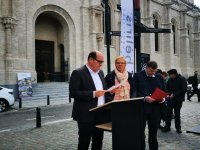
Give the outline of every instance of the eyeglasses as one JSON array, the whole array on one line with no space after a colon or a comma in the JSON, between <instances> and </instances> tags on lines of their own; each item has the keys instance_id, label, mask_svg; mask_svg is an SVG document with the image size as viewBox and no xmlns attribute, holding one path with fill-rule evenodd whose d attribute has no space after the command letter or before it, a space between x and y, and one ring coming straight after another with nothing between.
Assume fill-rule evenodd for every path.
<instances>
[{"instance_id":1,"label":"eyeglasses","mask_svg":"<svg viewBox=\"0 0 200 150\"><path fill-rule=\"evenodd\" d=\"M125 64L125 62L116 62L116 64Z\"/></svg>"},{"instance_id":2,"label":"eyeglasses","mask_svg":"<svg viewBox=\"0 0 200 150\"><path fill-rule=\"evenodd\" d=\"M95 60L100 64L104 63L105 62L94 58L94 60Z\"/></svg>"}]
</instances>

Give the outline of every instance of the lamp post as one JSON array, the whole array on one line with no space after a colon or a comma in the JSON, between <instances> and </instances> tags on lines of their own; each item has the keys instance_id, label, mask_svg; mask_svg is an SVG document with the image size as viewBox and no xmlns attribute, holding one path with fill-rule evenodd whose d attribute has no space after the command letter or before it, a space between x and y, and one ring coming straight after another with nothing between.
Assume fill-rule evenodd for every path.
<instances>
[{"instance_id":1,"label":"lamp post","mask_svg":"<svg viewBox=\"0 0 200 150\"><path fill-rule=\"evenodd\" d=\"M140 15L141 17L140 12L140 0L134 0L134 24L136 23L140 25L136 27L138 28L135 28L135 33L136 33L134 37L134 41L136 52L136 66L137 64L136 69L137 71L141 71L141 64L140 66L141 62L140 55L141 49L140 51L141 47L141 41L140 43L141 39L140 41L141 37L141 33L140 26L141 20Z\"/></svg>"},{"instance_id":2,"label":"lamp post","mask_svg":"<svg viewBox=\"0 0 200 150\"><path fill-rule=\"evenodd\" d=\"M111 25L110 21L111 23L110 18L111 20L110 15L110 11L108 3L108 0L104 0L105 10L105 35L106 39L107 53L107 73L110 73L111 69L110 64L110 52L111 36L110 34L111 30Z\"/></svg>"}]
</instances>

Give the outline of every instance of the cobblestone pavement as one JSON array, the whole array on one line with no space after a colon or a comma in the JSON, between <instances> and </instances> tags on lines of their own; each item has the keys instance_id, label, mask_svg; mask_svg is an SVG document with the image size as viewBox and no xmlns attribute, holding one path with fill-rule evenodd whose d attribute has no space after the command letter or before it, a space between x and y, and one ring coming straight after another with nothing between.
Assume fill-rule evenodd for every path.
<instances>
[{"instance_id":1,"label":"cobblestone pavement","mask_svg":"<svg viewBox=\"0 0 200 150\"><path fill-rule=\"evenodd\" d=\"M56 124L43 125L39 128L28 129L24 131L12 132L13 131L8 132L4 132L0 133L0 150L46 150L77 150L77 126L76 122L72 121L65 121L67 122L54 123ZM191 102L188 101L184 102L183 107L181 111L182 122L182 126L183 134L177 134L174 125L174 121L173 119L171 131L167 133L162 133L159 129L158 134L159 146L159 150L200 150L200 135L195 134L191 133L186 133L187 130L196 125L200 125L200 103L198 103L196 99L193 98L193 101ZM103 150L112 150L112 136L110 132L105 132ZM148 143L147 146L148 148Z\"/></svg>"}]
</instances>

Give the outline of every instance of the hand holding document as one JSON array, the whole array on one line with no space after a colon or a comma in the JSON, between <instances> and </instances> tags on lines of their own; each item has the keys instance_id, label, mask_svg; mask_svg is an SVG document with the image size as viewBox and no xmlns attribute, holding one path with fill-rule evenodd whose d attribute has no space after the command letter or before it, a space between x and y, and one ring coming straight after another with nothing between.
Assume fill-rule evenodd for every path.
<instances>
[{"instance_id":1,"label":"hand holding document","mask_svg":"<svg viewBox=\"0 0 200 150\"><path fill-rule=\"evenodd\" d=\"M106 92L110 92L115 89L119 87L124 85L125 81L124 81L119 84L113 86L106 90Z\"/></svg>"},{"instance_id":2,"label":"hand holding document","mask_svg":"<svg viewBox=\"0 0 200 150\"><path fill-rule=\"evenodd\" d=\"M156 88L153 93L152 92L151 98L155 99L157 101L162 101L163 99L164 98L170 94L164 91L159 88Z\"/></svg>"},{"instance_id":3,"label":"hand holding document","mask_svg":"<svg viewBox=\"0 0 200 150\"><path fill-rule=\"evenodd\" d=\"M95 97L99 97L104 95L106 91L107 90L98 90L96 91L95 92Z\"/></svg>"}]
</instances>

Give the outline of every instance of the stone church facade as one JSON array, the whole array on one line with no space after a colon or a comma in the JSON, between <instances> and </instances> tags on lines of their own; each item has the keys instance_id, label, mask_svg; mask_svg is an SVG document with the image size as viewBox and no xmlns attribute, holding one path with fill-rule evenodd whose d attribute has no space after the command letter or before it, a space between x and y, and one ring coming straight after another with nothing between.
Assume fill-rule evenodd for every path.
<instances>
[{"instance_id":1,"label":"stone church facade","mask_svg":"<svg viewBox=\"0 0 200 150\"><path fill-rule=\"evenodd\" d=\"M30 72L32 76L32 80L36 79L35 82L56 81L56 76L65 74L64 78L60 77L63 81L67 81L72 71L84 64L87 60L87 56L90 51L95 50L102 51L105 56L105 63L103 68L106 75L106 48L104 34L104 4L102 0L44 0L40 1L36 0L0 0L0 85L15 85L17 82L17 72ZM171 68L177 68L179 72L186 76L192 74L196 70L200 70L200 12L188 9L187 5L194 0L187 1L187 4L173 0L141 0L141 22L149 27L162 28L166 28L171 29L171 33L162 33L158 34L152 33L146 34L142 34L141 39L141 52L149 54L151 59L157 61L161 70L167 70ZM109 6L111 14L111 29L114 31L120 31L120 20L121 12L117 8L117 4L120 4L120 0L109 0ZM120 37L112 37L111 42L111 69L114 69L114 58L119 55L120 43Z\"/></svg>"}]
</instances>

